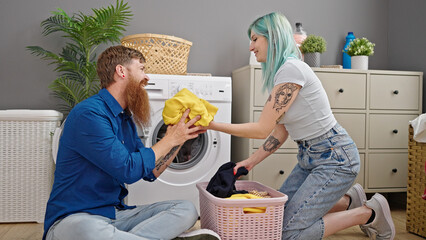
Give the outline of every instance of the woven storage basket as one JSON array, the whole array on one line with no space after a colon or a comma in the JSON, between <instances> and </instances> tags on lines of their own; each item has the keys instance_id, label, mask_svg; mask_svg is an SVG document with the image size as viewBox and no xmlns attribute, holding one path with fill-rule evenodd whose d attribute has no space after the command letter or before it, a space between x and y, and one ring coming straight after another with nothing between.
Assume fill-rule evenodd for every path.
<instances>
[{"instance_id":1,"label":"woven storage basket","mask_svg":"<svg viewBox=\"0 0 426 240\"><path fill-rule=\"evenodd\" d=\"M409 126L409 130L408 163L408 171L407 194L407 218L406 227L407 231L417 234L421 236L426 237L426 200L423 200L421 196L424 192L426 185L425 165L426 155L426 143L416 142L413 138L413 129L411 125Z\"/></svg>"},{"instance_id":2,"label":"woven storage basket","mask_svg":"<svg viewBox=\"0 0 426 240\"><path fill-rule=\"evenodd\" d=\"M45 213L46 204L48 200L53 181L54 169L54 163L52 159L51 144L51 134L60 123L62 117L61 113L51 110L0 110L0 201L1 205L0 218L0 222L43 222Z\"/></svg>"},{"instance_id":3,"label":"woven storage basket","mask_svg":"<svg viewBox=\"0 0 426 240\"><path fill-rule=\"evenodd\" d=\"M121 41L122 45L128 47L139 50L146 59L145 68L145 73L160 74L183 75L187 74L187 64L189 52L193 43L184 39L172 36L156 34L146 34L137 34L124 37Z\"/></svg>"},{"instance_id":4,"label":"woven storage basket","mask_svg":"<svg viewBox=\"0 0 426 240\"><path fill-rule=\"evenodd\" d=\"M226 240L256 240L260 239L265 240L274 240L281 239L284 210L284 205L288 198L286 195L271 188L263 185L257 182L240 180L235 185L237 190L246 190L248 191L255 190L263 192L266 191L272 198L254 199L227 199L215 197L206 190L208 182L197 183L196 186L199 190L200 214L201 228L211 229L220 235L221 239ZM244 207L266 207L265 213L244 213Z\"/></svg>"}]
</instances>

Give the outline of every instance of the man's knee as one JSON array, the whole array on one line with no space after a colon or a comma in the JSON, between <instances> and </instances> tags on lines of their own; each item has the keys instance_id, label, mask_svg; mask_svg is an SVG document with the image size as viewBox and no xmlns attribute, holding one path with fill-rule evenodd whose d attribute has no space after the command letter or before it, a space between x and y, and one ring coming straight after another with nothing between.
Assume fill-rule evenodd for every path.
<instances>
[{"instance_id":1,"label":"man's knee","mask_svg":"<svg viewBox=\"0 0 426 240\"><path fill-rule=\"evenodd\" d=\"M67 240L76 239L85 239L89 240L102 239L112 239L115 231L115 227L111 225L108 221L109 219L104 217L82 213L69 216L64 219L55 226L53 226L52 233L52 239L63 239Z\"/></svg>"},{"instance_id":2,"label":"man's knee","mask_svg":"<svg viewBox=\"0 0 426 240\"><path fill-rule=\"evenodd\" d=\"M196 208L192 202L191 201L183 200L179 202L178 207L184 211L187 218L189 222L193 222L192 223L191 227L198 219L198 213Z\"/></svg>"}]
</instances>

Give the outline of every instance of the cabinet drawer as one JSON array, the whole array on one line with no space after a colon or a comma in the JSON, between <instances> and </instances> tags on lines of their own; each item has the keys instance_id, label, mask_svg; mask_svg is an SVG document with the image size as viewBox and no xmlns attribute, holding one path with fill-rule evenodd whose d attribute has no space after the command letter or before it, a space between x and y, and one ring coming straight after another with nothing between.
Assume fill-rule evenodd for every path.
<instances>
[{"instance_id":1,"label":"cabinet drawer","mask_svg":"<svg viewBox=\"0 0 426 240\"><path fill-rule=\"evenodd\" d=\"M366 109L366 74L342 73L330 73L316 72L316 74L321 81L324 88L327 94L330 104L331 108L335 108L362 109Z\"/></svg>"},{"instance_id":2,"label":"cabinet drawer","mask_svg":"<svg viewBox=\"0 0 426 240\"><path fill-rule=\"evenodd\" d=\"M297 154L288 154L276 153L271 155L253 168L252 171L252 179L275 189L279 189L285 180L289 175L294 167L297 163Z\"/></svg>"},{"instance_id":3,"label":"cabinet drawer","mask_svg":"<svg viewBox=\"0 0 426 240\"><path fill-rule=\"evenodd\" d=\"M395 148L406 149L408 148L408 142L407 138L408 134L408 122L416 118L416 115L398 115L376 114L371 114L369 120L370 124L369 131L369 148L378 148L391 149Z\"/></svg>"},{"instance_id":4,"label":"cabinet drawer","mask_svg":"<svg viewBox=\"0 0 426 240\"><path fill-rule=\"evenodd\" d=\"M370 153L368 161L368 188L405 188L407 185L408 166L407 161L407 153L391 153L387 154L377 153Z\"/></svg>"},{"instance_id":5,"label":"cabinet drawer","mask_svg":"<svg viewBox=\"0 0 426 240\"><path fill-rule=\"evenodd\" d=\"M354 141L359 149L361 149L365 148L365 131L366 129L365 114L358 114L344 113L346 114L340 113L335 113L334 115L336 119L342 127L344 127L348 133Z\"/></svg>"},{"instance_id":6,"label":"cabinet drawer","mask_svg":"<svg viewBox=\"0 0 426 240\"><path fill-rule=\"evenodd\" d=\"M297 143L296 143L292 140L290 136L289 136L285 143L281 145L280 149L296 149L298 148ZM253 148L260 148L263 144L265 141L265 139L251 139L253 142ZM261 113L260 111L254 111L253 114L253 118L255 122L259 120Z\"/></svg>"},{"instance_id":7,"label":"cabinet drawer","mask_svg":"<svg viewBox=\"0 0 426 240\"><path fill-rule=\"evenodd\" d=\"M409 110L418 110L419 106L419 94L420 80L419 76L412 76L390 75L375 75L371 74L371 93L370 100L371 98L370 107L372 109L386 109Z\"/></svg>"},{"instance_id":8,"label":"cabinet drawer","mask_svg":"<svg viewBox=\"0 0 426 240\"><path fill-rule=\"evenodd\" d=\"M262 74L261 69L255 69L254 72L254 87L253 91L254 101L254 106L256 106L263 107L265 104L269 95L267 91L263 92L263 85Z\"/></svg>"}]
</instances>

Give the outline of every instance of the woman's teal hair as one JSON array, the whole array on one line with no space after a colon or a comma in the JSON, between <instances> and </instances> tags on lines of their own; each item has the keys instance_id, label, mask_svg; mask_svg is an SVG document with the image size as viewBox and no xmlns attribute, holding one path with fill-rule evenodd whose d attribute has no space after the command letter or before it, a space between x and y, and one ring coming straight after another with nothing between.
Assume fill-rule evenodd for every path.
<instances>
[{"instance_id":1,"label":"woman's teal hair","mask_svg":"<svg viewBox=\"0 0 426 240\"><path fill-rule=\"evenodd\" d=\"M255 34L264 36L268 42L267 58L265 63L261 63L264 83L263 88L264 92L267 88L269 92L274 86L274 77L279 68L284 64L286 60L290 57L301 59L301 54L293 37L293 30L287 18L282 14L274 12L256 19L249 27L247 32L250 39L252 30Z\"/></svg>"}]
</instances>

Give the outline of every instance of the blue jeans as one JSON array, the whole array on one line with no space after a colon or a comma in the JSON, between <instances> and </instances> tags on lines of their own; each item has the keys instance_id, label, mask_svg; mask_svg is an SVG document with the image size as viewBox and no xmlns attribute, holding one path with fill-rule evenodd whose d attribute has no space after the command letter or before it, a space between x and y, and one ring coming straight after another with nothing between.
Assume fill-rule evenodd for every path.
<instances>
[{"instance_id":1,"label":"blue jeans","mask_svg":"<svg viewBox=\"0 0 426 240\"><path fill-rule=\"evenodd\" d=\"M352 185L360 169L360 159L357 147L344 128L337 123L331 130L321 136L311 140L301 141L297 141L299 149L298 158L298 163L293 170L280 189L280 192L285 193L288 197L285 207L283 223L283 235L282 239L322 239L324 232L324 226L323 217L337 202L347 191Z\"/></svg>"},{"instance_id":2,"label":"blue jeans","mask_svg":"<svg viewBox=\"0 0 426 240\"><path fill-rule=\"evenodd\" d=\"M191 201L175 200L177 201L165 201L147 205L141 205L133 209L123 210L116 210L116 219L111 219L98 215L93 215L86 213L76 213L54 223L50 228L45 240L70 240L81 239L87 240L91 239L95 240L125 240L160 239L172 239L193 226L198 218L198 213Z\"/></svg>"}]
</instances>

